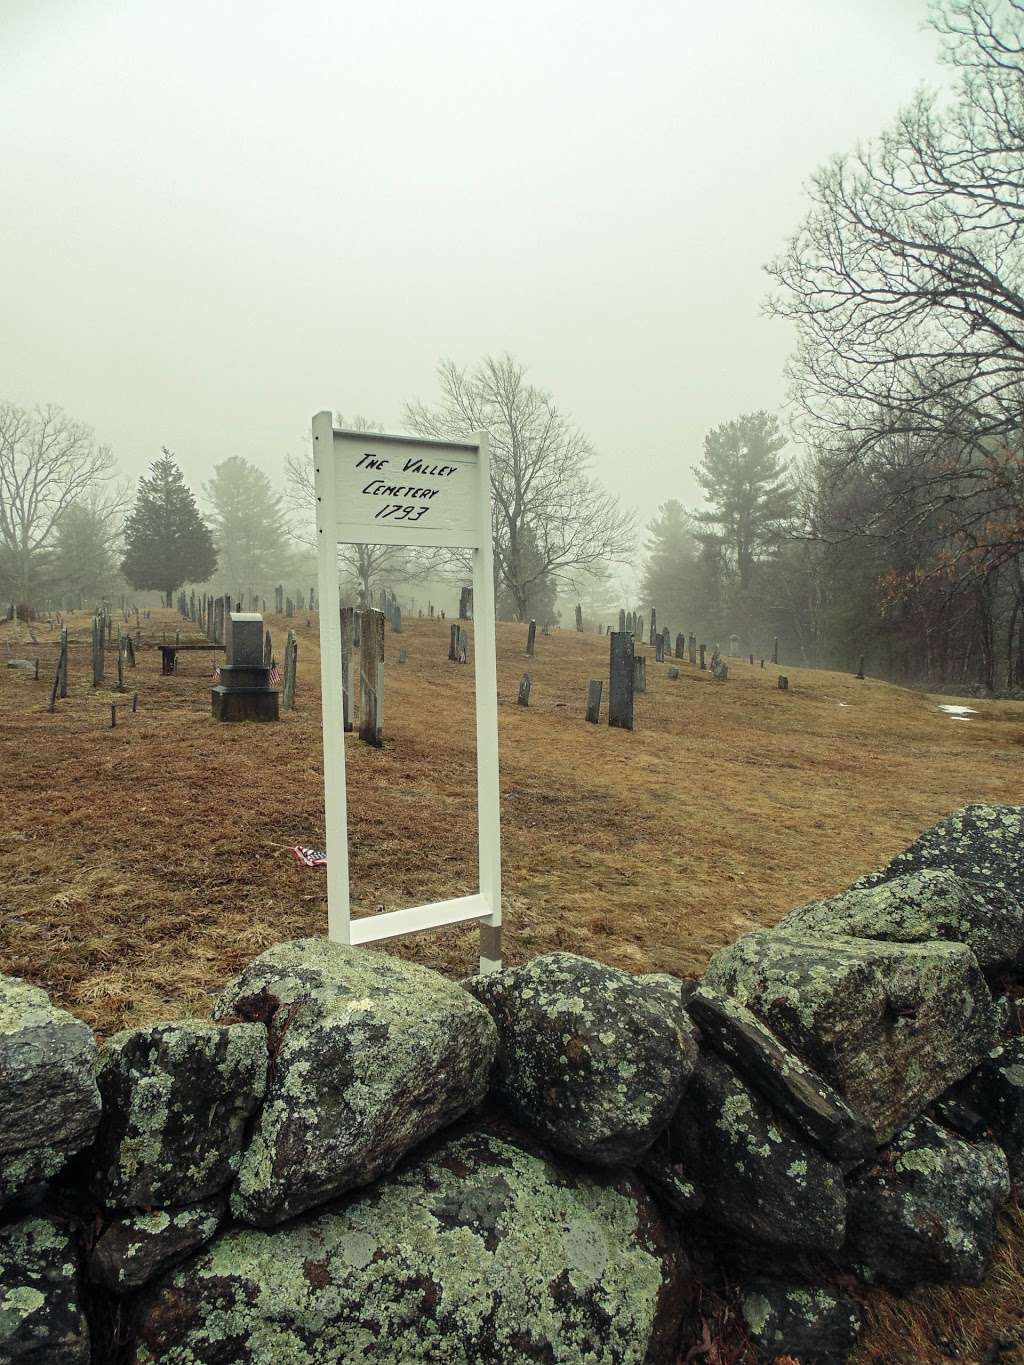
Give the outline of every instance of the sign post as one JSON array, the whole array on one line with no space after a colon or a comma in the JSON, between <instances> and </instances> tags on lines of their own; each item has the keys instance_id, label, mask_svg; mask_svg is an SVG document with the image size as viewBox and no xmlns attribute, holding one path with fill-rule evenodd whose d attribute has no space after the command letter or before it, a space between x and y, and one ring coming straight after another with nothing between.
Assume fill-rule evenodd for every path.
<instances>
[{"instance_id":1,"label":"sign post","mask_svg":"<svg viewBox=\"0 0 1024 1365\"><path fill-rule=\"evenodd\" d=\"M329 939L358 945L452 924L475 921L480 924L480 972L487 973L501 969L501 895L496 662L488 436L483 432L464 442L443 442L411 437L334 430L331 412L320 412L312 422L316 486ZM473 551L479 888L476 894L352 920L350 907L340 614L336 548L339 543L465 548Z\"/></svg>"}]
</instances>

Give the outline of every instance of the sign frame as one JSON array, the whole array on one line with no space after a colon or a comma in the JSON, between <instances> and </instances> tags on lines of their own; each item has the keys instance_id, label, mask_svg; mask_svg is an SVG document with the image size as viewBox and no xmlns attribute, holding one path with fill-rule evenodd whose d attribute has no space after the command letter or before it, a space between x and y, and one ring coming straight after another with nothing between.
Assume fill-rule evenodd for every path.
<instances>
[{"instance_id":1,"label":"sign frame","mask_svg":"<svg viewBox=\"0 0 1024 1365\"><path fill-rule=\"evenodd\" d=\"M449 925L478 922L480 931L480 973L498 972L502 964L502 929L496 651L492 549L489 438L484 430L459 443L334 428L332 412L320 411L312 420L316 497L328 907L328 939L356 946ZM352 537L366 530L338 486L338 437L343 450L354 445L378 454L381 447L405 456L415 447L426 448L432 456L475 470L476 487L470 505L461 502L453 517L461 525L433 530L391 522L372 528L376 543L416 546L447 546L472 549L478 832L478 892L466 896L355 919L351 918L344 721L343 714L340 603L337 566L337 544L360 542Z\"/></svg>"}]
</instances>

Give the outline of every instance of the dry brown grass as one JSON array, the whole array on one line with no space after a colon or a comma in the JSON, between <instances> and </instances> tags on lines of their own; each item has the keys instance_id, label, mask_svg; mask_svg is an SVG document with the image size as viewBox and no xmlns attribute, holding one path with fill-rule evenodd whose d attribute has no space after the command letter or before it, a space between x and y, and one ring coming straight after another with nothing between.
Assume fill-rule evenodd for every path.
<instances>
[{"instance_id":1,"label":"dry brown grass","mask_svg":"<svg viewBox=\"0 0 1024 1365\"><path fill-rule=\"evenodd\" d=\"M975 702L979 716L955 722L936 710L936 699L836 673L788 668L790 692L777 691L775 670L732 661L726 685L684 664L674 683L652 659L634 734L583 723L586 682L607 672L607 641L569 631L538 638L536 659L524 659L525 628L498 627L506 950L511 963L554 948L568 948L630 970L698 974L716 948L881 864L935 819L970 800L1021 801L1024 754L1024 703ZM89 686L88 618L72 617L71 696L46 713L56 638L41 627L36 649L22 627L0 626L22 656L42 658L40 680L0 667L0 968L37 982L101 1032L208 1008L210 997L259 950L280 939L325 931L323 873L301 868L286 850L296 843L323 844L317 621L293 620L300 640L298 709L276 725L219 725L210 716L211 655L182 655L179 675L161 678L158 651L143 648L127 682L140 693L140 712L109 729L109 692ZM410 619L401 637L387 634L386 748L377 752L351 739L348 748L353 895L366 914L475 890L475 793L472 668L447 663L448 623ZM476 932L455 929L393 944L394 951L455 974L473 969ZM899 1361L891 1352L917 1301L872 1296L874 1323L864 1360ZM978 1338L981 1291L948 1291L965 1309L964 1340ZM147 638L186 628L174 612L155 612ZM515 706L516 684L527 667L534 683L530 709ZM287 623L270 619L279 651ZM946 1301L938 1291L923 1291L926 1306ZM1021 1309L1017 1278L1006 1292Z\"/></svg>"}]
</instances>

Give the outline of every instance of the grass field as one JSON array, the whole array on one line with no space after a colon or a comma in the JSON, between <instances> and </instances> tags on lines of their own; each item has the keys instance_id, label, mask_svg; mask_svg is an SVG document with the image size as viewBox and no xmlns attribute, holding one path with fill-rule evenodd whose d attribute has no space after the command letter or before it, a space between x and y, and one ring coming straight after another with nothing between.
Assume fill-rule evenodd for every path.
<instances>
[{"instance_id":1,"label":"grass field","mask_svg":"<svg viewBox=\"0 0 1024 1365\"><path fill-rule=\"evenodd\" d=\"M883 863L934 820L966 802L1024 800L1024 703L972 702L979 714L962 721L941 713L934 698L837 673L732 662L727 683L678 661L678 681L648 653L648 692L638 697L634 733L584 723L585 684L607 674L607 640L569 630L538 638L535 659L524 659L525 628L506 624L497 628L506 960L511 963L560 947L631 970L697 975L716 948ZM223 725L210 718L211 654L182 654L177 675L161 677L155 641L196 632L172 611L153 612L127 686L139 694L139 711L110 728L111 691L90 686L87 615L71 616L70 697L47 712L57 632L0 624L0 969L33 980L104 1035L119 1027L208 1010L211 996L254 955L276 940L325 931L324 872L299 867L288 850L295 844L323 845L323 813L317 620L269 618L279 656L288 624L300 638L297 707L273 725ZM348 740L351 871L356 913L371 913L476 890L473 668L447 662L448 622L409 619L401 636L388 633L384 749ZM872 1294L873 1326L861 1360L943 1360L941 1337L962 1343L961 1360L983 1359L978 1343L1022 1325L1015 1235L1004 1246L1004 1265L980 1291L921 1291L902 1300ZM474 970L478 935L469 927L391 943L391 950L457 975ZM8 642L15 657L40 658L40 678L4 666ZM530 709L515 705L517 682L526 668L534 681ZM789 692L776 688L780 670L790 676Z\"/></svg>"}]
</instances>

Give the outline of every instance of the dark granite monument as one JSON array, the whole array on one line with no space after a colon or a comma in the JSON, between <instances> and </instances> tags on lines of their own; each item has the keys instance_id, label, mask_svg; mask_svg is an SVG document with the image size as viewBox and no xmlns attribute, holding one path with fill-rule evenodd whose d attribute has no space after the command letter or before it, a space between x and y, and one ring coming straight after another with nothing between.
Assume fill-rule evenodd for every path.
<instances>
[{"instance_id":1,"label":"dark granite monument","mask_svg":"<svg viewBox=\"0 0 1024 1365\"><path fill-rule=\"evenodd\" d=\"M212 715L221 721L274 720L279 719L279 693L270 686L270 667L264 660L263 618L259 613L227 613L225 632L226 662L221 666L219 683L212 688Z\"/></svg>"}]
</instances>

